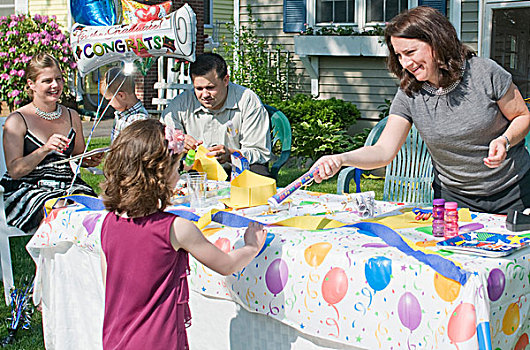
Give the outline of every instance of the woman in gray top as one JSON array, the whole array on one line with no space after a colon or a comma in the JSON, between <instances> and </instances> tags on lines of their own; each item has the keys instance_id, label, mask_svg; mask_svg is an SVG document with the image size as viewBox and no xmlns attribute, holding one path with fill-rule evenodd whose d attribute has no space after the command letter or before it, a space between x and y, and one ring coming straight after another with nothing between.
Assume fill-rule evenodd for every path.
<instances>
[{"instance_id":1,"label":"woman in gray top","mask_svg":"<svg viewBox=\"0 0 530 350\"><path fill-rule=\"evenodd\" d=\"M316 164L321 169L314 179L319 182L332 176L343 166L353 166L363 169L372 169L389 164L402 146L413 122L428 148L433 160L435 179L433 184L435 197L458 202L459 206L490 213L506 213L508 209L521 210L530 206L530 157L522 142L530 128L530 113L519 91L512 81L510 74L492 60L476 57L473 51L462 44L448 19L435 9L421 6L401 13L388 24L385 30L385 39L389 50L388 67L400 80L400 88L393 101L386 126L376 144L346 153L322 157Z\"/></svg>"}]
</instances>

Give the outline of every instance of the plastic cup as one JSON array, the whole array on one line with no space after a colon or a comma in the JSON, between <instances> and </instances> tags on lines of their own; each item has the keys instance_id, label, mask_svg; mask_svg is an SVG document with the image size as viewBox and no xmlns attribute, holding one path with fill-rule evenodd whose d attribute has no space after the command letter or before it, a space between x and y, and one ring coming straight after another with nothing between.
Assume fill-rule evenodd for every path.
<instances>
[{"instance_id":1,"label":"plastic cup","mask_svg":"<svg viewBox=\"0 0 530 350\"><path fill-rule=\"evenodd\" d=\"M207 178L206 173L190 173L187 177L187 185L189 193L190 203L190 208L201 208L204 204L206 198Z\"/></svg>"}]
</instances>

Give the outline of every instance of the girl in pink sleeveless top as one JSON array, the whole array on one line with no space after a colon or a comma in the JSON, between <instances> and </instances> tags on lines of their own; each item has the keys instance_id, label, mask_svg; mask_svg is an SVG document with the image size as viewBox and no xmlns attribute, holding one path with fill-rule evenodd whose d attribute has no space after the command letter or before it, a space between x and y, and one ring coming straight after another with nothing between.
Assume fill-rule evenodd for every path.
<instances>
[{"instance_id":1,"label":"girl in pink sleeveless top","mask_svg":"<svg viewBox=\"0 0 530 350\"><path fill-rule=\"evenodd\" d=\"M185 150L185 136L178 130L173 130L152 119L136 121L123 130L114 142L105 162L105 181L102 186L102 195L105 206L109 212L104 221L101 234L102 254L102 268L105 282L105 307L103 331L103 349L188 349L186 328L190 323L191 317L188 305L188 251L200 262L220 274L228 275L246 266L259 252L266 238L266 232L260 224L251 223L244 235L245 246L225 254L208 240L193 223L163 211L169 205L174 188L179 178L178 170L180 158Z\"/></svg>"}]
</instances>

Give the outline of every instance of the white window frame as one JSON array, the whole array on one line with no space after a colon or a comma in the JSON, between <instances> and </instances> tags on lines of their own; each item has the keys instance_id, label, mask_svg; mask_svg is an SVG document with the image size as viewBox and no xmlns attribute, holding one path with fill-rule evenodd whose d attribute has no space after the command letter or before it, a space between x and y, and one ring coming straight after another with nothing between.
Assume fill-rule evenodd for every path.
<instances>
[{"instance_id":1,"label":"white window frame","mask_svg":"<svg viewBox=\"0 0 530 350\"><path fill-rule=\"evenodd\" d=\"M367 0L354 0L355 13L356 23L333 23L333 25L337 25L352 26L359 31L363 31L374 27L377 25L383 26L386 24L383 22L366 22L366 16ZM320 23L316 24L316 6L317 0L307 0L306 4L308 25L312 27L317 26L322 26L331 25L331 23ZM409 8L418 7L418 0L409 0Z\"/></svg>"},{"instance_id":2,"label":"white window frame","mask_svg":"<svg viewBox=\"0 0 530 350\"><path fill-rule=\"evenodd\" d=\"M507 0L501 1L486 1L482 10L479 7L479 27L482 30L479 30L478 43L478 55L484 57L490 58L491 44L491 39L493 12L494 10L504 8L509 8L530 7L530 1Z\"/></svg>"}]
</instances>

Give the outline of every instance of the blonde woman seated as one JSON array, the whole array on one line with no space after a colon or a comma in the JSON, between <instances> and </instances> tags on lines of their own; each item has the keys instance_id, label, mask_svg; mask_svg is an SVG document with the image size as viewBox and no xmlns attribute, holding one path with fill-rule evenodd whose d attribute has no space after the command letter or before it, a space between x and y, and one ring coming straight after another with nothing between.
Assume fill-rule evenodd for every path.
<instances>
[{"instance_id":1,"label":"blonde woman seated","mask_svg":"<svg viewBox=\"0 0 530 350\"><path fill-rule=\"evenodd\" d=\"M57 164L51 163L82 153L85 147L81 121L77 112L61 105L58 102L63 91L64 81L58 61L52 56L46 53L40 53L33 57L26 70L27 90L32 102L19 108L8 116L4 126L3 143L7 171L0 182L4 189L5 212L8 225L28 231L38 226L44 214L43 207L46 200L66 195L74 177L74 173L68 162ZM96 195L92 188L77 176L70 192L92 195ZM97 166L101 161L102 154L83 159L83 166Z\"/></svg>"}]
</instances>

